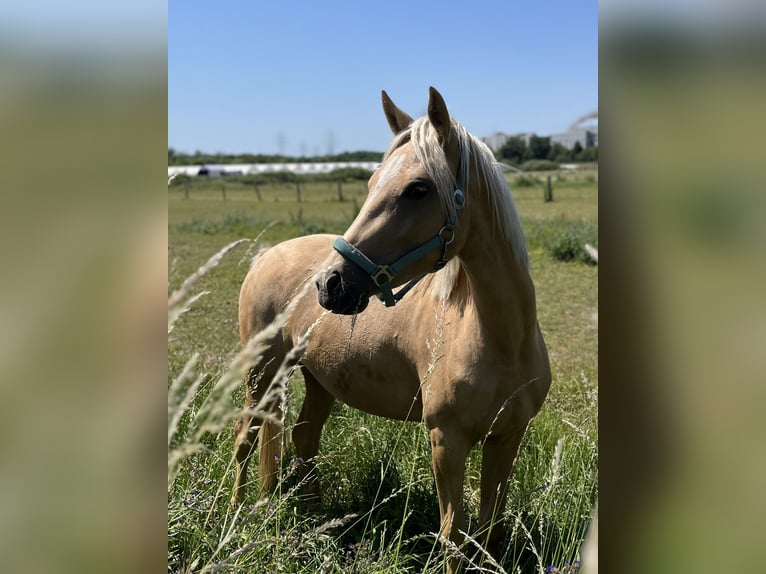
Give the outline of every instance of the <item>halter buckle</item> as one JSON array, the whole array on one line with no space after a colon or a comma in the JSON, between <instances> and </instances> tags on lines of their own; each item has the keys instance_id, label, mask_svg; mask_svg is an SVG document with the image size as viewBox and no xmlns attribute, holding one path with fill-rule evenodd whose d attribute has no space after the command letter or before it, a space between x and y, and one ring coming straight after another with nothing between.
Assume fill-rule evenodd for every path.
<instances>
[{"instance_id":1,"label":"halter buckle","mask_svg":"<svg viewBox=\"0 0 766 574\"><path fill-rule=\"evenodd\" d=\"M371 276L372 281L377 285L375 286L381 287L385 283L391 283L393 278L393 274L389 270L389 265L381 265ZM381 276L384 277L382 281L380 280Z\"/></svg>"}]
</instances>

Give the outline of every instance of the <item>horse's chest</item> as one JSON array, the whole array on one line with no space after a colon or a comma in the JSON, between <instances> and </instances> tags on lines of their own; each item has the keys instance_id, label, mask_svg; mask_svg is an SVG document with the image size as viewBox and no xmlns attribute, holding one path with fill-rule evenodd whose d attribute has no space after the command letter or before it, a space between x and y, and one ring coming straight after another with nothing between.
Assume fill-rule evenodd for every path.
<instances>
[{"instance_id":1,"label":"horse's chest","mask_svg":"<svg viewBox=\"0 0 766 574\"><path fill-rule=\"evenodd\" d=\"M327 391L339 400L357 409L379 416L403 420L420 420L422 411L419 392L419 381L416 369L403 354L389 348L369 349L365 350L333 349L317 347L308 351L303 360L304 365Z\"/></svg>"}]
</instances>

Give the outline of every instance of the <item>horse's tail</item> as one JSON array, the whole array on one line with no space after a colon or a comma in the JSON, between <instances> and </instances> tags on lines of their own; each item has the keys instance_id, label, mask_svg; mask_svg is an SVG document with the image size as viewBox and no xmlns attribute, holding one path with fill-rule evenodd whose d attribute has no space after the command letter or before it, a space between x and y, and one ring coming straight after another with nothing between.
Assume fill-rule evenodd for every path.
<instances>
[{"instance_id":1,"label":"horse's tail","mask_svg":"<svg viewBox=\"0 0 766 574\"><path fill-rule=\"evenodd\" d=\"M274 491L276 487L280 462L283 451L283 443L282 436L283 426L279 423L273 420L264 420L261 426L259 437L260 450L259 455L259 480L261 488L265 493L270 493ZM277 406L274 413L277 418L281 418L281 408Z\"/></svg>"}]
</instances>

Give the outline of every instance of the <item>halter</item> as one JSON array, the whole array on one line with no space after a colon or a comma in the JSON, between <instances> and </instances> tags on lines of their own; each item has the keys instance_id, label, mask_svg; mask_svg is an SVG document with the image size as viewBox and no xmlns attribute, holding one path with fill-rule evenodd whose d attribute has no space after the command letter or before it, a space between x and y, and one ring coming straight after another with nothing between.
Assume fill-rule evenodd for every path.
<instances>
[{"instance_id":1,"label":"halter","mask_svg":"<svg viewBox=\"0 0 766 574\"><path fill-rule=\"evenodd\" d=\"M346 259L367 273L373 282L381 291L379 297L384 303L386 307L393 307L425 274L413 279L395 294L392 292L391 282L396 275L434 250L441 247L442 253L433 271L437 271L444 267L448 261L446 254L448 246L455 240L455 228L457 217L465 204L465 195L460 189L455 189L453 196L455 201L456 210L454 218L447 214L445 222L435 236L425 243L388 265L380 265L373 262L359 250L342 237L338 237L333 243L333 248Z\"/></svg>"}]
</instances>

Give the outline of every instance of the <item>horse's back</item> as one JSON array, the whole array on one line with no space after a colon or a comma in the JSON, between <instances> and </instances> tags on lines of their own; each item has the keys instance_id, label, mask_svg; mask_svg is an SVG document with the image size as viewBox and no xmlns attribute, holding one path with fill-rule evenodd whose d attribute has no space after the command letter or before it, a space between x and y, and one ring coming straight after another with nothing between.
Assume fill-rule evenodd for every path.
<instances>
[{"instance_id":1,"label":"horse's back","mask_svg":"<svg viewBox=\"0 0 766 574\"><path fill-rule=\"evenodd\" d=\"M335 236L325 234L304 236L280 243L260 253L254 260L241 286L239 300L239 319L240 339L244 345L252 336L272 323L279 313L283 311L294 296L299 293L315 274L320 263L327 257Z\"/></svg>"}]
</instances>

